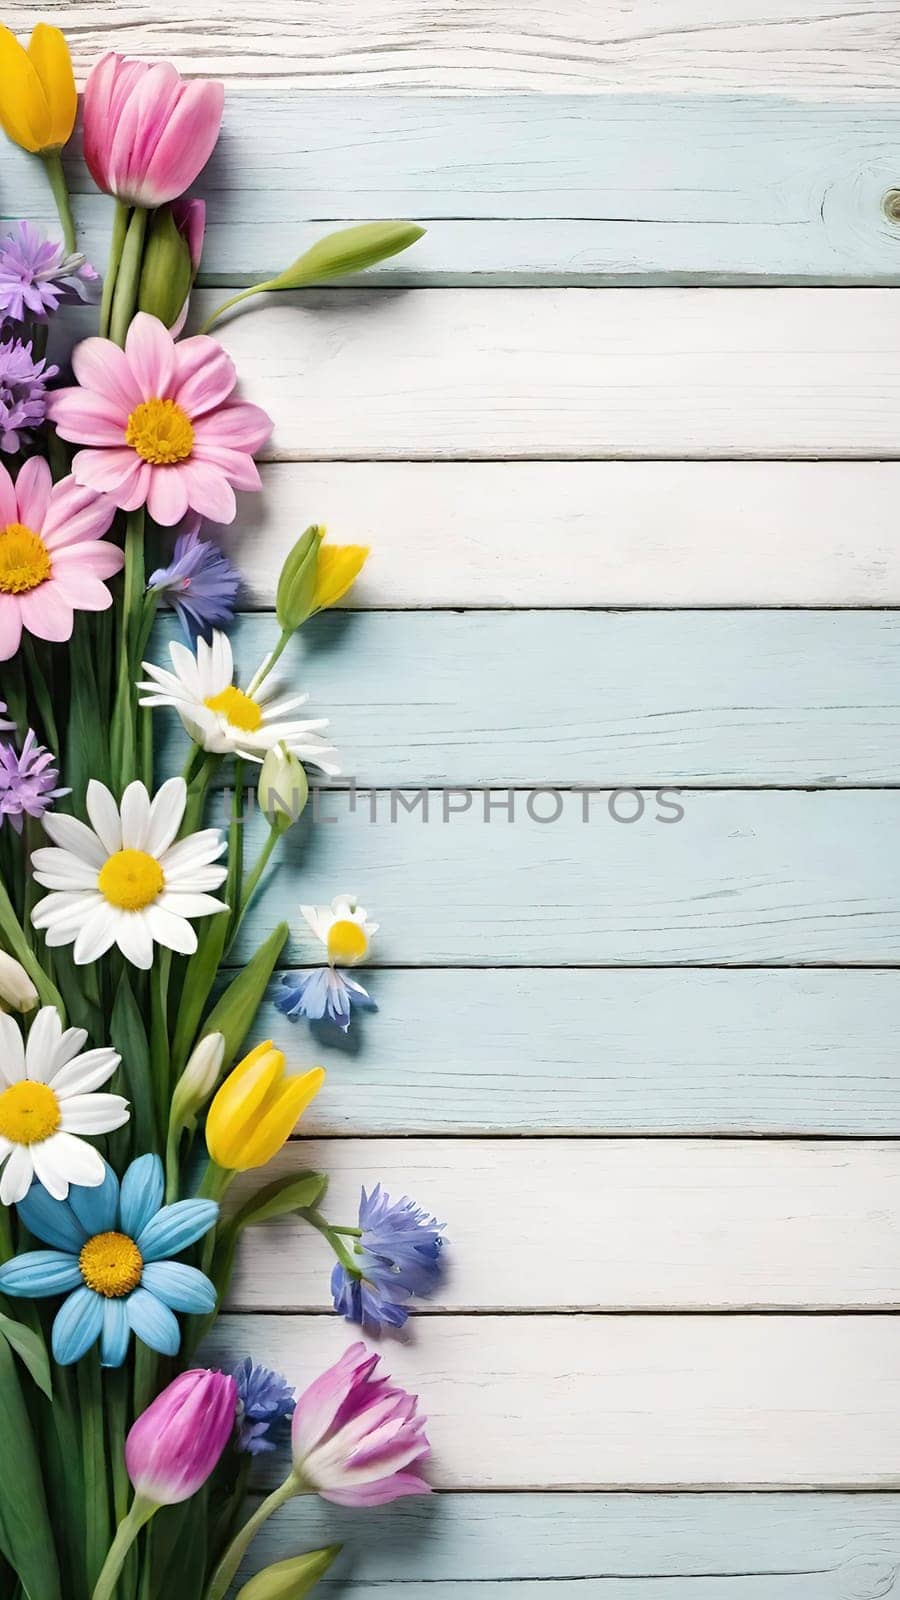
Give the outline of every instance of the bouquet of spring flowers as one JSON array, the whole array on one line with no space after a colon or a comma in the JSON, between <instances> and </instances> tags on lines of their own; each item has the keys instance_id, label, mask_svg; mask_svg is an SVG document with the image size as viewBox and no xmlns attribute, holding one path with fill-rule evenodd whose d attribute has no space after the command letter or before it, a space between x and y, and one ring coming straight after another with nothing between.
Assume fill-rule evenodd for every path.
<instances>
[{"instance_id":1,"label":"bouquet of spring flowers","mask_svg":"<svg viewBox=\"0 0 900 1600\"><path fill-rule=\"evenodd\" d=\"M324 721L302 716L304 696L278 685L277 662L294 631L349 590L368 552L330 544L311 525L290 550L278 584L274 647L243 686L237 684L228 634L240 578L209 527L235 518L237 494L261 489L255 458L272 431L267 413L237 397L234 364L208 331L181 336L204 239L204 202L185 196L216 145L223 108L223 87L108 53L92 70L84 95L84 158L97 187L111 198L109 262L103 280L78 251L61 154L73 131L78 101L64 36L39 24L26 49L0 28L0 119L9 137L44 162L60 216L61 243L22 222L0 244L0 1390L7 1444L0 1456L0 1594L13 1600L224 1600L258 1528L289 1498L305 1492L361 1508L427 1489L419 1471L428 1446L416 1400L392 1384L362 1341L301 1389L239 1352L225 1371L203 1363L203 1340L222 1305L242 1234L284 1214L300 1216L332 1244L334 1310L371 1331L404 1323L411 1296L427 1292L438 1272L441 1225L411 1202L365 1191L353 1226L333 1226L319 1210L327 1178L310 1170L256 1184L325 1079L317 1065L292 1070L270 1041L245 1052L256 1013L277 968L289 929L282 924L238 966L233 944L271 855L307 805L307 766L337 772ZM301 910L325 952L321 968L282 979L275 1002L286 1016L346 1029L367 993L346 971L365 957L375 926L350 895ZM335 233L261 288L275 292L361 268L407 246L421 230L388 222ZM266 1567L239 1590L245 1600L299 1600L335 1558L333 1546ZM156 708L185 731L183 773L160 782L153 757ZM290 1430L290 1462L280 1488L247 1508L254 1459L273 1449ZM66 311L94 306L98 332L76 344L66 382ZM265 826L257 857L244 861L244 796L255 787ZM160 605L173 607L185 634L161 665L154 623ZM233 796L223 829L211 824L212 793L228 782Z\"/></svg>"}]
</instances>

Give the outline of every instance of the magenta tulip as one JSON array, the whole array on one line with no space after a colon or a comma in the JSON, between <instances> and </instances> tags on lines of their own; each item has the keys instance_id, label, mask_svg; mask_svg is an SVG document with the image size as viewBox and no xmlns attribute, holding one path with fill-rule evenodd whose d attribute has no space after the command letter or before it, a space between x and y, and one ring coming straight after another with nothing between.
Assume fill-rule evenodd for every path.
<instances>
[{"instance_id":1,"label":"magenta tulip","mask_svg":"<svg viewBox=\"0 0 900 1600\"><path fill-rule=\"evenodd\" d=\"M125 1451L127 1469L137 1497L156 1506L171 1505L187 1500L199 1490L213 1472L233 1431L237 1404L237 1388L234 1378L219 1371L201 1369L187 1371L174 1379L137 1419L127 1437Z\"/></svg>"},{"instance_id":2,"label":"magenta tulip","mask_svg":"<svg viewBox=\"0 0 900 1600\"><path fill-rule=\"evenodd\" d=\"M88 76L84 97L84 155L96 186L127 204L155 208L182 195L206 164L218 138L224 102L224 85L208 80L183 81L172 64L131 61L111 52L101 57Z\"/></svg>"},{"instance_id":3,"label":"magenta tulip","mask_svg":"<svg viewBox=\"0 0 900 1600\"><path fill-rule=\"evenodd\" d=\"M417 1398L392 1385L389 1378L372 1376L380 1358L360 1342L352 1345L338 1362L313 1382L297 1400L292 1425L292 1448L295 1480L304 1488L317 1492L322 1498L351 1508L381 1505L402 1496L429 1492L429 1485L411 1467L429 1454L429 1443L424 1434L425 1418L417 1414Z\"/></svg>"}]
</instances>

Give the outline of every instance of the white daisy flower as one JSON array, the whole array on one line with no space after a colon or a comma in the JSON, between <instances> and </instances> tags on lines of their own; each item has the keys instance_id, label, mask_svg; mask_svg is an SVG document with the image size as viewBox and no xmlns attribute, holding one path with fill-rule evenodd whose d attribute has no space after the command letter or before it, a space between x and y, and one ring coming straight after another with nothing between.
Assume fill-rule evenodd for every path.
<instances>
[{"instance_id":1,"label":"white daisy flower","mask_svg":"<svg viewBox=\"0 0 900 1600\"><path fill-rule=\"evenodd\" d=\"M278 696L277 686L266 679L267 661L263 663L246 691L235 686L232 648L225 633L213 631L211 644L199 637L195 654L181 642L170 643L172 673L145 661L142 665L149 676L137 686L145 693L139 704L146 707L170 706L177 711L189 736L207 751L216 754L234 754L260 763L275 744L283 743L292 754L331 775L337 774L336 751L323 736L328 719L300 721L290 716L309 699L308 695Z\"/></svg>"},{"instance_id":2,"label":"white daisy flower","mask_svg":"<svg viewBox=\"0 0 900 1600\"><path fill-rule=\"evenodd\" d=\"M309 927L325 947L330 964L354 965L364 960L368 952L371 939L378 930L378 924L369 920L367 913L354 896L338 895L329 906L301 905L300 910Z\"/></svg>"},{"instance_id":3,"label":"white daisy flower","mask_svg":"<svg viewBox=\"0 0 900 1600\"><path fill-rule=\"evenodd\" d=\"M220 830L211 827L176 841L184 815L187 793L183 777L168 779L152 801L144 784L136 780L125 789L120 807L104 784L91 780L85 802L92 827L60 812L44 815L43 827L58 848L40 848L31 855L36 881L51 891L33 908L32 923L45 932L48 946L74 945L73 958L78 966L94 962L115 944L130 963L145 970L152 966L154 942L182 954L194 954L198 939L188 919L207 917L228 908L209 892L218 889L228 874L226 867L214 864L227 847Z\"/></svg>"},{"instance_id":4,"label":"white daisy flower","mask_svg":"<svg viewBox=\"0 0 900 1600\"><path fill-rule=\"evenodd\" d=\"M128 1102L118 1094L94 1092L113 1075L121 1058L113 1048L99 1048L80 1053L88 1037L85 1029L73 1028L63 1031L59 1015L52 1005L38 1010L25 1045L17 1025L5 1013L0 1016L0 1201L7 1207L24 1199L35 1177L54 1199L66 1200L70 1184L96 1188L104 1182L106 1167L100 1153L79 1136L106 1134L122 1126L129 1118Z\"/></svg>"}]
</instances>

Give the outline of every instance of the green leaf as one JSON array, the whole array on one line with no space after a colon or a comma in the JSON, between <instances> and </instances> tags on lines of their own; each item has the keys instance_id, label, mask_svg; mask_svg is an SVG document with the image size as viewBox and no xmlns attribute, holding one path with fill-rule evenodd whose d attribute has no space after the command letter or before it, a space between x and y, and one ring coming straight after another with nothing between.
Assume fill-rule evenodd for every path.
<instances>
[{"instance_id":1,"label":"green leaf","mask_svg":"<svg viewBox=\"0 0 900 1600\"><path fill-rule=\"evenodd\" d=\"M140 1152L157 1151L159 1147L152 1093L150 1051L146 1028L135 998L127 971L123 969L118 983L109 1026L111 1043L122 1057L121 1073L131 1104L131 1126L134 1148Z\"/></svg>"},{"instance_id":2,"label":"green leaf","mask_svg":"<svg viewBox=\"0 0 900 1600\"><path fill-rule=\"evenodd\" d=\"M52 1401L53 1393L50 1365L45 1343L42 1336L35 1330L9 1316L0 1314L0 1335L18 1356L27 1369L38 1388Z\"/></svg>"},{"instance_id":3,"label":"green leaf","mask_svg":"<svg viewBox=\"0 0 900 1600\"><path fill-rule=\"evenodd\" d=\"M251 1196L234 1216L233 1223L238 1230L263 1223L294 1212L316 1206L324 1194L328 1181L327 1175L308 1170L297 1174L276 1180Z\"/></svg>"},{"instance_id":4,"label":"green leaf","mask_svg":"<svg viewBox=\"0 0 900 1600\"><path fill-rule=\"evenodd\" d=\"M255 1017L289 933L288 923L281 922L226 989L205 1022L204 1033L221 1032L225 1040L224 1060L227 1064L233 1062L238 1054ZM191 980L190 967L188 973L188 987Z\"/></svg>"},{"instance_id":5,"label":"green leaf","mask_svg":"<svg viewBox=\"0 0 900 1600\"><path fill-rule=\"evenodd\" d=\"M15 1361L6 1340L0 1340L0 1414L3 1418L5 1447L0 1453L0 1551L15 1571L28 1600L60 1600L60 1576L37 1451Z\"/></svg>"},{"instance_id":6,"label":"green leaf","mask_svg":"<svg viewBox=\"0 0 900 1600\"><path fill-rule=\"evenodd\" d=\"M236 1600L303 1600L328 1570L343 1547L337 1544L317 1551L309 1552L272 1565L259 1572L240 1589Z\"/></svg>"}]
</instances>

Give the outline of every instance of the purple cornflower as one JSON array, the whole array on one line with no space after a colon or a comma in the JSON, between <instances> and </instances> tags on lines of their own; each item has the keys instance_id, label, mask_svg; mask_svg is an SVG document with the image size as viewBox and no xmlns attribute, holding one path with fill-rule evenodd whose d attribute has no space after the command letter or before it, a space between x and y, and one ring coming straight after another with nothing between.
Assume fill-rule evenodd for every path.
<instances>
[{"instance_id":1,"label":"purple cornflower","mask_svg":"<svg viewBox=\"0 0 900 1600\"><path fill-rule=\"evenodd\" d=\"M38 744L35 734L29 729L22 750L17 754L10 742L0 741L0 826L8 818L15 831L21 834L24 815L40 820L53 801L69 793L69 788L54 788L59 774L53 765L54 757L50 751Z\"/></svg>"},{"instance_id":2,"label":"purple cornflower","mask_svg":"<svg viewBox=\"0 0 900 1600\"><path fill-rule=\"evenodd\" d=\"M384 1325L402 1328L410 1312L406 1303L413 1295L425 1295L433 1288L439 1276L443 1225L405 1196L393 1203L378 1183L370 1195L362 1190L359 1211L360 1234L353 1247L359 1262L354 1272L338 1261L332 1273L331 1286L335 1310L349 1320L379 1333Z\"/></svg>"},{"instance_id":3,"label":"purple cornflower","mask_svg":"<svg viewBox=\"0 0 900 1600\"><path fill-rule=\"evenodd\" d=\"M13 231L0 241L0 320L6 318L19 323L30 319L44 321L57 309L63 300L79 299L85 301L91 299L99 286L98 274L81 253L66 254L62 243L44 239L40 232L25 220L18 222Z\"/></svg>"},{"instance_id":4,"label":"purple cornflower","mask_svg":"<svg viewBox=\"0 0 900 1600\"><path fill-rule=\"evenodd\" d=\"M327 1020L340 1028L345 1034L349 1029L352 1008L377 1009L365 988L345 974L327 966L306 972L287 974L282 977L282 991L275 996L275 1007L290 1020L295 1021L304 1016L311 1021Z\"/></svg>"},{"instance_id":5,"label":"purple cornflower","mask_svg":"<svg viewBox=\"0 0 900 1600\"><path fill-rule=\"evenodd\" d=\"M233 620L234 606L240 580L239 572L216 545L199 537L200 519L191 517L177 540L172 560L168 566L156 570L149 579L148 589L159 593L175 609L186 635L193 646L200 634L209 641L214 628L227 626Z\"/></svg>"},{"instance_id":6,"label":"purple cornflower","mask_svg":"<svg viewBox=\"0 0 900 1600\"><path fill-rule=\"evenodd\" d=\"M33 359L32 345L11 337L7 342L0 342L0 449L13 454L19 450L22 435L42 424L45 418L47 398L46 382L58 374L57 366L48 366L44 358L36 363Z\"/></svg>"},{"instance_id":7,"label":"purple cornflower","mask_svg":"<svg viewBox=\"0 0 900 1600\"><path fill-rule=\"evenodd\" d=\"M254 1456L274 1450L280 1424L291 1418L295 1405L294 1390L281 1375L261 1365L254 1364L248 1355L232 1370L238 1392L236 1422L238 1450Z\"/></svg>"}]
</instances>

